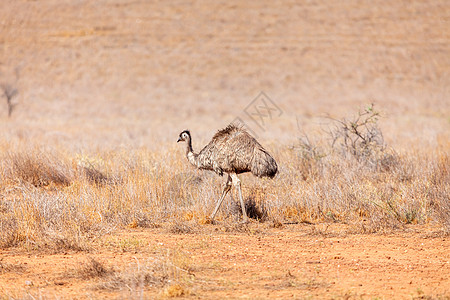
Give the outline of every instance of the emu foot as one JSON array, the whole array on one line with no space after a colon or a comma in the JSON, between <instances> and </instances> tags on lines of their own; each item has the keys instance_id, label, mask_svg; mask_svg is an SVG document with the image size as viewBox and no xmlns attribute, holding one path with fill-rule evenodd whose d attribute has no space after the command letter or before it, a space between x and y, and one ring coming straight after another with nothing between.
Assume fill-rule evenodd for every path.
<instances>
[{"instance_id":1,"label":"emu foot","mask_svg":"<svg viewBox=\"0 0 450 300\"><path fill-rule=\"evenodd\" d=\"M239 223L244 224L249 224L251 222L249 218L245 216L244 218L243 216L243 220Z\"/></svg>"}]
</instances>

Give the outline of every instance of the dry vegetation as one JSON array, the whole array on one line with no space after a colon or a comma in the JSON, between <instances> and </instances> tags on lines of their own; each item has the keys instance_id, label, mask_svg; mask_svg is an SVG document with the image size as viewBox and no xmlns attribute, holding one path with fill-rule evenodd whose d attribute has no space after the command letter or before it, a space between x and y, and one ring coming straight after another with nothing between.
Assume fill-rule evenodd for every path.
<instances>
[{"instance_id":1,"label":"dry vegetation","mask_svg":"<svg viewBox=\"0 0 450 300\"><path fill-rule=\"evenodd\" d=\"M154 258L143 261L136 260L125 269L120 269L108 266L92 257L89 257L86 262L81 263L75 270L70 270L61 277L65 279L75 276L83 280L94 280L89 289L95 290L114 291L127 290L136 293L135 297L139 296L139 292L149 287L153 287L160 288L162 294L168 293L168 296L180 296L187 295L188 290L182 287L179 282L183 282L189 273L189 270L183 269L184 265L167 253L163 255L161 254Z\"/></svg>"},{"instance_id":2,"label":"dry vegetation","mask_svg":"<svg viewBox=\"0 0 450 300\"><path fill-rule=\"evenodd\" d=\"M88 249L90 241L116 228L156 227L169 222L169 231L173 233L194 233L201 224L205 224L220 190L223 179L217 178L214 174L192 170L181 155L182 151L175 148L162 153L139 150L134 153L98 153L89 157L69 153L31 149L25 152L10 150L3 155L1 169L1 218L0 243L2 247L24 246L28 249L79 250ZM450 213L449 200L450 178L449 159L450 144L443 144L433 152L426 154L399 154L385 145L377 123L378 114L371 106L351 120L331 121L330 132L322 139L330 143L313 144L308 136L301 137L294 147L273 147L274 155L279 159L280 171L275 180L258 180L249 175L244 177L245 200L249 216L260 222L283 223L309 223L332 222L349 224L353 232L383 232L409 224L422 224L432 222L439 225L445 234L450 232ZM239 203L228 201L217 219L231 225L240 218Z\"/></svg>"}]
</instances>

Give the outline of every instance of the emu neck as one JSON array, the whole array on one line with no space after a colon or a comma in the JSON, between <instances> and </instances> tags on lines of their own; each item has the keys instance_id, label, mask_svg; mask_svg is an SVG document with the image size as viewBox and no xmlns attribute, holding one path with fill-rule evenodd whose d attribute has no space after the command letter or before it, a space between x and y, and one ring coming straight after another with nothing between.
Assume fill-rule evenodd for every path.
<instances>
[{"instance_id":1,"label":"emu neck","mask_svg":"<svg viewBox=\"0 0 450 300\"><path fill-rule=\"evenodd\" d=\"M197 166L196 162L197 154L196 155L193 151L191 140L190 138L187 142L186 155L186 156L188 160L192 165Z\"/></svg>"}]
</instances>

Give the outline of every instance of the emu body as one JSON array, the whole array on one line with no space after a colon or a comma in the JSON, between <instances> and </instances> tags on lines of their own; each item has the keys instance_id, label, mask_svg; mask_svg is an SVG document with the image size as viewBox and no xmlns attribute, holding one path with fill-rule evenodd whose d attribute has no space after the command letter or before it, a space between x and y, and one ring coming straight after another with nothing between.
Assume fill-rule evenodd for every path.
<instances>
[{"instance_id":1,"label":"emu body","mask_svg":"<svg viewBox=\"0 0 450 300\"><path fill-rule=\"evenodd\" d=\"M224 173L228 173L228 177L222 193L211 216L213 220L225 196L231 189L232 183L237 187L243 215L244 222L247 220L247 216L240 186L240 181L236 174L250 172L258 177L266 177L273 178L277 172L277 164L273 157L249 134L245 130L234 125L229 126L217 132L209 143L198 153L194 153L192 146L191 135L188 130L181 132L177 142L183 141L186 142L186 157L191 164L200 169L209 170L213 171L222 177Z\"/></svg>"}]
</instances>

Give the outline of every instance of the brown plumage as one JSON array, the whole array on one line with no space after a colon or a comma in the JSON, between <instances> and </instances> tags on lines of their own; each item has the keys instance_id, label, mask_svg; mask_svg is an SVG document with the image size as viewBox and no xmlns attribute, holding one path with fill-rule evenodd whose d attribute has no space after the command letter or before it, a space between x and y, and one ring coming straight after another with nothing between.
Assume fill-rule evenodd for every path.
<instances>
[{"instance_id":1,"label":"brown plumage","mask_svg":"<svg viewBox=\"0 0 450 300\"><path fill-rule=\"evenodd\" d=\"M231 188L231 181L238 187L244 219L247 219L241 193L240 184L237 174L250 172L256 176L273 178L277 172L277 166L276 162L270 154L249 134L243 129L232 124L217 132L209 143L197 154L193 152L190 132L186 130L180 133L178 142L183 141L187 142L186 155L190 163L200 169L211 170L222 176L224 172L228 174L228 179L222 195L217 204L216 208L211 217L213 219L224 197Z\"/></svg>"}]
</instances>

